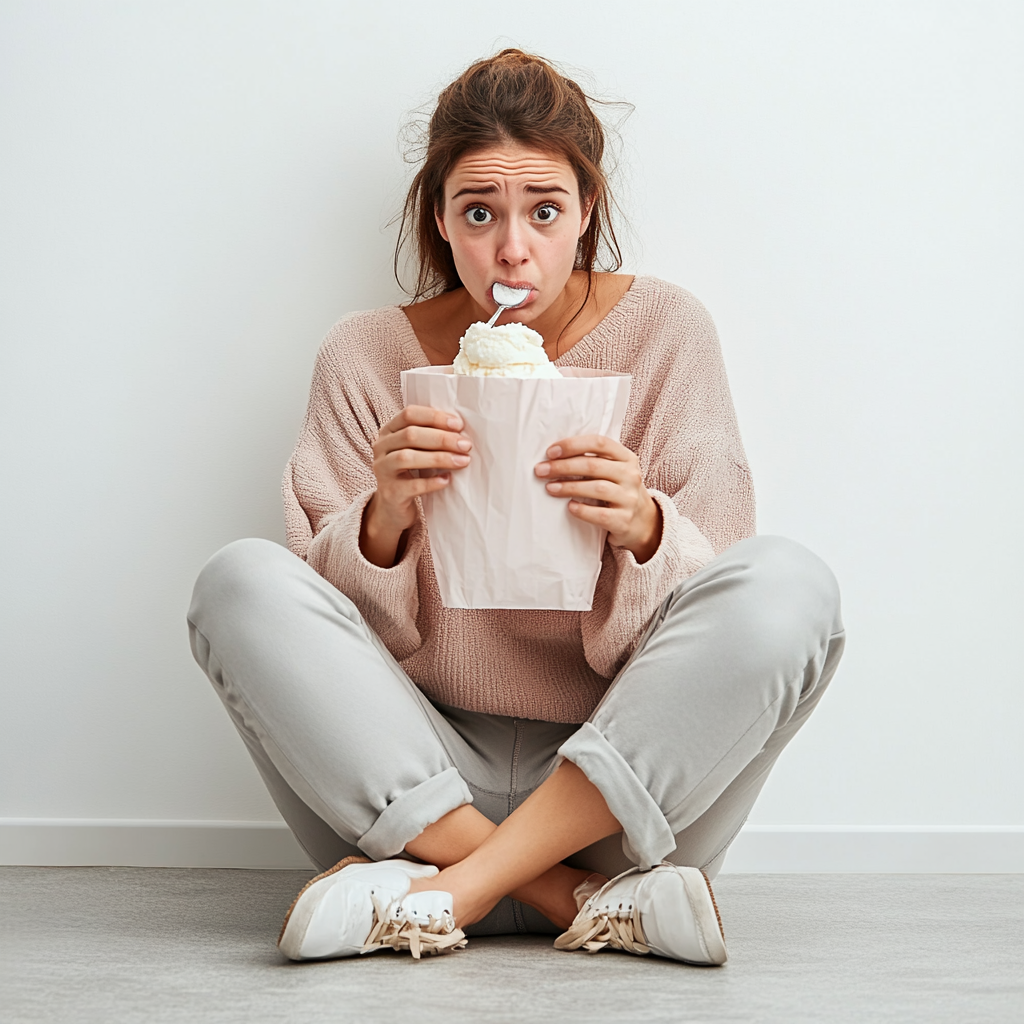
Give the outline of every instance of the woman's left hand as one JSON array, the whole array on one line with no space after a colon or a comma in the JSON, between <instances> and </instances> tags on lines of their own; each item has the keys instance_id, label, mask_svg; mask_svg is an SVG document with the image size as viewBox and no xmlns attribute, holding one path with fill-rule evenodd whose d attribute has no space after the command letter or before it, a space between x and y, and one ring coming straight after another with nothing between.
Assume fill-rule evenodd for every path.
<instances>
[{"instance_id":1,"label":"woman's left hand","mask_svg":"<svg viewBox=\"0 0 1024 1024\"><path fill-rule=\"evenodd\" d=\"M607 530L610 544L629 549L640 563L647 561L661 544L662 516L659 507L644 486L637 456L623 445L607 437L595 435L584 435L559 441L547 450L548 461L539 463L535 468L536 476L547 480L547 492L555 496L569 498L568 511L578 518Z\"/></svg>"}]
</instances>

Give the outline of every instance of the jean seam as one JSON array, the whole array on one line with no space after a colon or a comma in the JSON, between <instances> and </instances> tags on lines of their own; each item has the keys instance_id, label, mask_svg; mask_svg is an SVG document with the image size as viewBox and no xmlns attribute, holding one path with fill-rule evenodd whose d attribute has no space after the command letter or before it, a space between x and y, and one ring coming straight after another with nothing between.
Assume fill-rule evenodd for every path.
<instances>
[{"instance_id":1,"label":"jean seam","mask_svg":"<svg viewBox=\"0 0 1024 1024\"><path fill-rule=\"evenodd\" d=\"M695 782L690 788L688 793L669 809L662 812L667 820L714 772L717 768L767 714L782 700L784 695L780 694L777 698L770 703L754 720L751 724L722 755L717 762L709 768L705 775Z\"/></svg>"},{"instance_id":2,"label":"jean seam","mask_svg":"<svg viewBox=\"0 0 1024 1024\"><path fill-rule=\"evenodd\" d=\"M511 814L515 808L515 798L517 794L518 776L518 765L522 739L520 730L521 722L517 719L513 721L514 729L514 742L511 757L508 798L507 813Z\"/></svg>"},{"instance_id":3,"label":"jean seam","mask_svg":"<svg viewBox=\"0 0 1024 1024\"><path fill-rule=\"evenodd\" d=\"M477 785L470 778L463 778L469 788L486 795L508 798L508 792L504 790L500 791L493 791Z\"/></svg>"},{"instance_id":4,"label":"jean seam","mask_svg":"<svg viewBox=\"0 0 1024 1024\"><path fill-rule=\"evenodd\" d=\"M522 739L521 728L522 722L518 719L514 719L514 742L511 756L508 801L508 814L514 812L518 786L518 765ZM517 932L521 934L526 931L526 925L521 906L514 898L511 902L514 924Z\"/></svg>"},{"instance_id":5,"label":"jean seam","mask_svg":"<svg viewBox=\"0 0 1024 1024\"><path fill-rule=\"evenodd\" d=\"M300 848L310 860L318 872L322 873L327 870L330 865L323 865L310 851L296 832L289 826L289 830ZM344 837L338 836L344 842ZM325 823L330 827L329 823Z\"/></svg>"},{"instance_id":6,"label":"jean seam","mask_svg":"<svg viewBox=\"0 0 1024 1024\"><path fill-rule=\"evenodd\" d=\"M711 864L726 851L736 838L746 823L748 814L741 823L718 850L700 866L702 869Z\"/></svg>"},{"instance_id":7,"label":"jean seam","mask_svg":"<svg viewBox=\"0 0 1024 1024\"><path fill-rule=\"evenodd\" d=\"M782 700L786 694L782 693L774 700L755 718L751 724L722 755L716 763L709 768L705 775L691 786L688 794L681 799L671 808L664 812L666 819L677 810L694 791L698 789L717 768L763 718L769 712ZM801 692L797 700L797 707L802 703L807 695ZM845 634L845 628L839 632L830 636L830 640Z\"/></svg>"},{"instance_id":8,"label":"jean seam","mask_svg":"<svg viewBox=\"0 0 1024 1024\"><path fill-rule=\"evenodd\" d=\"M781 700L783 695L780 695L760 713L751 725L723 755L715 765L691 788L690 793L697 789L714 771L718 766L764 716L770 710ZM727 850L738 835L746 823L749 813L724 844L717 851L712 857L705 861L704 867L711 863ZM844 636L847 632L845 628L829 635L829 642L826 647L830 646L832 641ZM685 797L665 814L666 818L677 810L686 799ZM801 694L797 701L797 705L803 702L807 695Z\"/></svg>"}]
</instances>

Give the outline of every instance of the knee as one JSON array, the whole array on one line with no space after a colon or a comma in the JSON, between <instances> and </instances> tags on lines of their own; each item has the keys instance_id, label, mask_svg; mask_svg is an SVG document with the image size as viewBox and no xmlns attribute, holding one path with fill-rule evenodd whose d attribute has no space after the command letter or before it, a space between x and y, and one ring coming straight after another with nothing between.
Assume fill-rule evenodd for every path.
<instances>
[{"instance_id":1,"label":"knee","mask_svg":"<svg viewBox=\"0 0 1024 1024\"><path fill-rule=\"evenodd\" d=\"M296 558L291 552L276 543L260 538L247 538L234 541L221 549L211 557L200 572L195 584L188 616L189 622L202 631L205 620L213 611L236 607L240 603L249 602L266 592Z\"/></svg>"},{"instance_id":2,"label":"knee","mask_svg":"<svg viewBox=\"0 0 1024 1024\"><path fill-rule=\"evenodd\" d=\"M840 613L840 593L838 583L831 569L820 557L798 542L780 536L756 536L745 540L734 546L729 553L742 562L747 580L762 607L773 609L775 614L791 614L803 621L813 621L820 629L836 633L842 629Z\"/></svg>"}]
</instances>

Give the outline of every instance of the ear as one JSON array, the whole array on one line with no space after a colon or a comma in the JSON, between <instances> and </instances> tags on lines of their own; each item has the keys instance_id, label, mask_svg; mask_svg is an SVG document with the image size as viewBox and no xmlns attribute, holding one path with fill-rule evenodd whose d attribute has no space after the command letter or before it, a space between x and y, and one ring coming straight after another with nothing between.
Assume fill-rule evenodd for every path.
<instances>
[{"instance_id":1,"label":"ear","mask_svg":"<svg viewBox=\"0 0 1024 1024\"><path fill-rule=\"evenodd\" d=\"M444 241L448 242L450 245L450 240L448 236L441 216L436 205L434 211L435 220L440 234Z\"/></svg>"},{"instance_id":2,"label":"ear","mask_svg":"<svg viewBox=\"0 0 1024 1024\"><path fill-rule=\"evenodd\" d=\"M596 192L588 198L583 207L583 215L578 237L581 237L587 230L590 224L591 216L596 199Z\"/></svg>"}]
</instances>

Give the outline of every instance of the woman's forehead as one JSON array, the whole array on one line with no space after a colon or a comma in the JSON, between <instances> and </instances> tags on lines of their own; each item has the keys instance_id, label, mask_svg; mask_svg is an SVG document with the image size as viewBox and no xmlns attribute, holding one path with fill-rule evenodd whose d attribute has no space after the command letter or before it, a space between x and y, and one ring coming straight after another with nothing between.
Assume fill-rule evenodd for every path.
<instances>
[{"instance_id":1,"label":"woman's forehead","mask_svg":"<svg viewBox=\"0 0 1024 1024\"><path fill-rule=\"evenodd\" d=\"M575 193L575 175L567 160L559 155L516 146L479 150L465 155L456 163L446 182L446 191L451 197L463 190L521 188L527 186L559 185Z\"/></svg>"}]
</instances>

